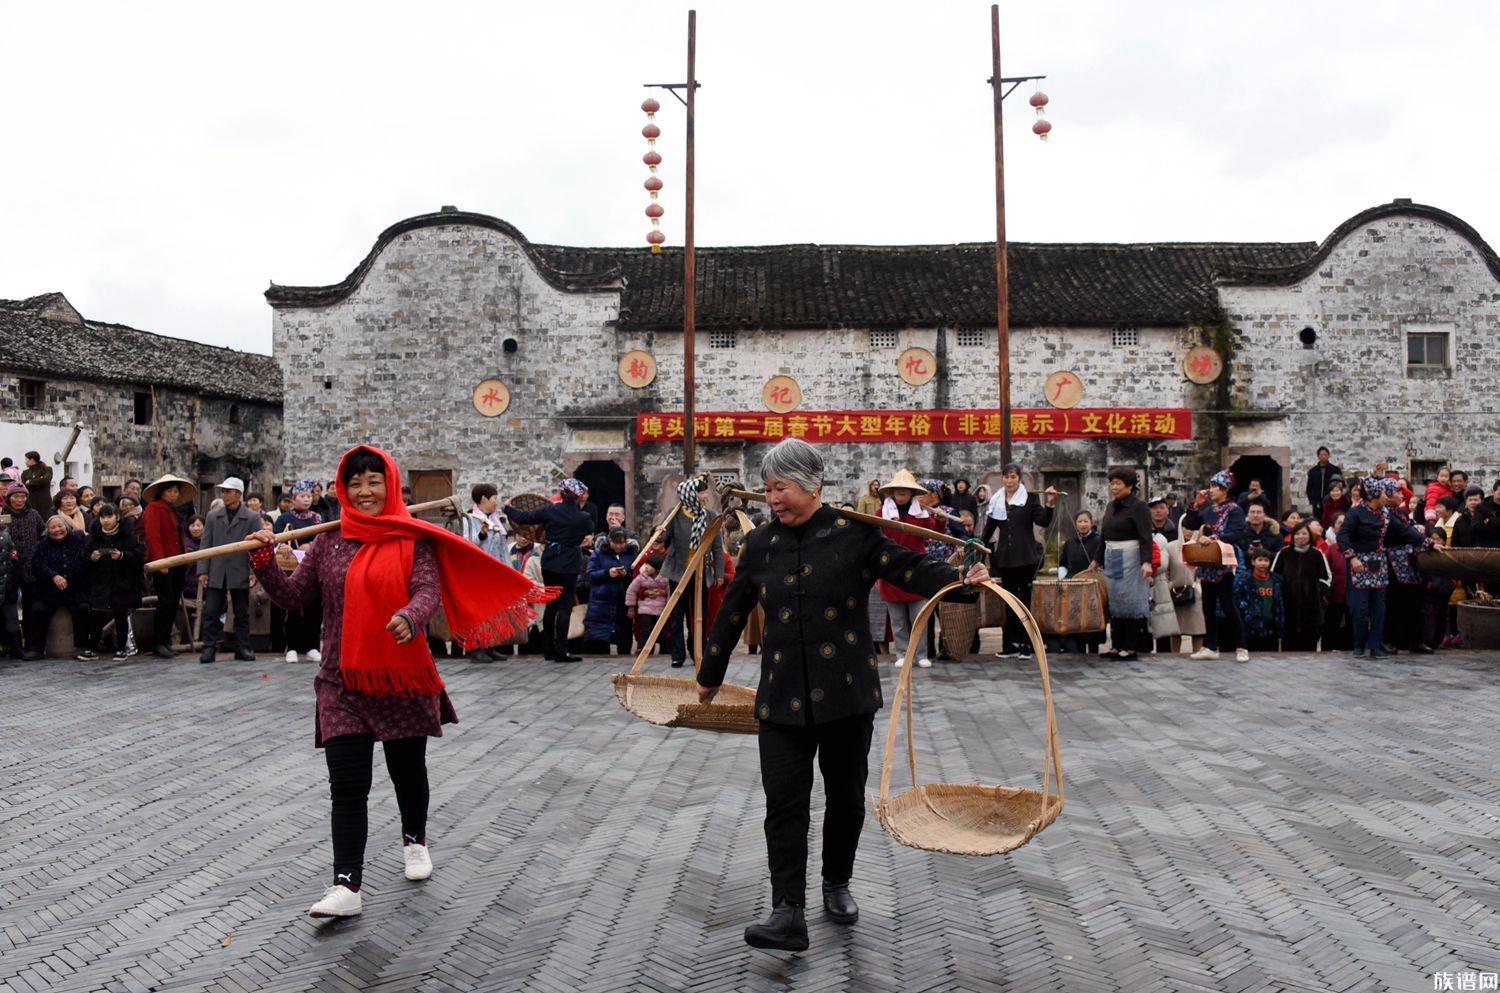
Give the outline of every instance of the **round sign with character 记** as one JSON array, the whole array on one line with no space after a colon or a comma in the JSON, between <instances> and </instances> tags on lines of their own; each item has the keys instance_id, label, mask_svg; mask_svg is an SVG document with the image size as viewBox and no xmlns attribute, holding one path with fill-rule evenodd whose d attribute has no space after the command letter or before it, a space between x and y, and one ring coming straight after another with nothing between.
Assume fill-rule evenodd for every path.
<instances>
[{"instance_id":1,"label":"round sign with character \u8bb0","mask_svg":"<svg viewBox=\"0 0 1500 993\"><path fill-rule=\"evenodd\" d=\"M476 386L472 395L473 404L477 412L486 417L493 417L503 413L508 407L510 400L509 390L499 379L486 379Z\"/></svg>"},{"instance_id":2,"label":"round sign with character \u8bb0","mask_svg":"<svg viewBox=\"0 0 1500 993\"><path fill-rule=\"evenodd\" d=\"M792 411L800 404L802 396L799 383L792 377L785 375L777 375L768 380L763 388L763 402L767 409L774 413L783 414Z\"/></svg>"}]
</instances>

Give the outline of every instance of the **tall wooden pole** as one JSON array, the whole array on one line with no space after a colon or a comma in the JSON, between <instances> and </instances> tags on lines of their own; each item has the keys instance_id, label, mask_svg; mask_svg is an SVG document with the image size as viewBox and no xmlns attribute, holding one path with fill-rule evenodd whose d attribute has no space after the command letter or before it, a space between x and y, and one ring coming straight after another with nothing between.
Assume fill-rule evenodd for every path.
<instances>
[{"instance_id":1,"label":"tall wooden pole","mask_svg":"<svg viewBox=\"0 0 1500 993\"><path fill-rule=\"evenodd\" d=\"M998 309L999 406L1001 419L1001 466L1012 461L1010 401L1008 261L1005 221L1005 210L1002 101L1003 97L1000 51L999 10L997 4L991 6L992 38L992 82L994 118L996 197L996 266Z\"/></svg>"},{"instance_id":2,"label":"tall wooden pole","mask_svg":"<svg viewBox=\"0 0 1500 993\"><path fill-rule=\"evenodd\" d=\"M684 371L684 474L688 477L695 475L695 360L696 346L694 216L695 168L695 106L696 82L695 67L696 11L691 9L688 13L688 42L687 67L684 259L683 291L684 295L683 351Z\"/></svg>"}]
</instances>

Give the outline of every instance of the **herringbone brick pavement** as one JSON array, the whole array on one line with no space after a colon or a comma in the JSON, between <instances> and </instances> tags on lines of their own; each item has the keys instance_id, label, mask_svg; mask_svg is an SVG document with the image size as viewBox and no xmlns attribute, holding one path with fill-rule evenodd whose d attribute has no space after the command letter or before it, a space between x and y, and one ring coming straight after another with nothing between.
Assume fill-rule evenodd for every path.
<instances>
[{"instance_id":1,"label":"herringbone brick pavement","mask_svg":"<svg viewBox=\"0 0 1500 993\"><path fill-rule=\"evenodd\" d=\"M812 951L794 956L748 950L739 932L768 909L754 739L649 727L617 707L607 677L618 662L442 664L463 722L431 746L433 879L417 885L401 879L395 803L377 760L363 918L320 925L304 915L329 877L326 785L321 757L312 747L311 667L264 660L254 664L59 662L0 665L0 992L53 991L559 991L1099 991L1432 990L1434 972L1500 970L1500 658L1444 655L1432 660L1377 662L1314 655L1204 664L1177 659L1114 665L1055 659L1053 672L1068 797L1061 820L1016 854L987 860L935 855L895 845L869 816L854 885L863 920L842 929L811 908ZM1041 699L1033 667L998 662L938 667L915 674L920 762L925 780L1036 784L1041 764ZM754 683L754 661L733 664L729 678Z\"/></svg>"}]
</instances>

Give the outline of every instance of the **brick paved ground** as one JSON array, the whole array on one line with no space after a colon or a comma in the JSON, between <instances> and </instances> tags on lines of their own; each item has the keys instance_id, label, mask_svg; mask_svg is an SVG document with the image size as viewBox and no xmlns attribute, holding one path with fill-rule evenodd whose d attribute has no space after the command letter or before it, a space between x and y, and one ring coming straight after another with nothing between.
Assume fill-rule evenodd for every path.
<instances>
[{"instance_id":1,"label":"brick paved ground","mask_svg":"<svg viewBox=\"0 0 1500 993\"><path fill-rule=\"evenodd\" d=\"M799 957L748 950L740 930L767 910L754 739L651 728L618 708L606 678L614 663L442 665L464 722L432 747L434 878L420 885L400 878L395 810L383 769L377 768L364 917L323 925L303 916L328 877L327 800L320 755L311 748L311 666L280 663L0 664L0 991L545 990L1432 990L1434 971L1500 970L1499 658L1443 656L1434 661L1383 663L1304 657L1233 663L1148 662L1111 666L1058 659L1053 679L1062 731L1068 802L1060 822L1013 856L984 859L934 855L894 845L869 817L855 883L864 919L848 930L811 911L813 950ZM918 673L919 738L931 778L1033 783L1040 758L1040 699L1033 671L1016 663L940 667ZM731 679L751 680L749 661L731 668Z\"/></svg>"}]
</instances>

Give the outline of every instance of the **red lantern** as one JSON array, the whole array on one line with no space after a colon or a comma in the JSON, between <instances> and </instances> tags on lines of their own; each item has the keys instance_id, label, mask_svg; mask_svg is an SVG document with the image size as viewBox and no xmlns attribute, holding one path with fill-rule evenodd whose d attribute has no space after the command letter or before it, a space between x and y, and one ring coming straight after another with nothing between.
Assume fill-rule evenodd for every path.
<instances>
[{"instance_id":1,"label":"red lantern","mask_svg":"<svg viewBox=\"0 0 1500 993\"><path fill-rule=\"evenodd\" d=\"M664 209L657 203L653 202L645 208L645 213L649 218L656 219L662 217L664 213Z\"/></svg>"},{"instance_id":2,"label":"red lantern","mask_svg":"<svg viewBox=\"0 0 1500 993\"><path fill-rule=\"evenodd\" d=\"M1048 96L1042 91L1038 89L1030 98L1029 102L1031 106L1039 111L1048 104L1049 100Z\"/></svg>"},{"instance_id":3,"label":"red lantern","mask_svg":"<svg viewBox=\"0 0 1500 993\"><path fill-rule=\"evenodd\" d=\"M653 247L653 252L659 252L659 246L665 242L665 235L660 229L654 229L647 234L647 240Z\"/></svg>"},{"instance_id":4,"label":"red lantern","mask_svg":"<svg viewBox=\"0 0 1500 993\"><path fill-rule=\"evenodd\" d=\"M654 175L649 177L644 184L645 189L653 193L659 192L663 187L663 183L659 177Z\"/></svg>"},{"instance_id":5,"label":"red lantern","mask_svg":"<svg viewBox=\"0 0 1500 993\"><path fill-rule=\"evenodd\" d=\"M1044 141L1046 140L1048 134L1052 128L1051 123L1045 119L1039 119L1033 124L1032 131Z\"/></svg>"},{"instance_id":6,"label":"red lantern","mask_svg":"<svg viewBox=\"0 0 1500 993\"><path fill-rule=\"evenodd\" d=\"M653 141L659 137L661 133L660 128L653 123L648 123L642 130L643 137Z\"/></svg>"},{"instance_id":7,"label":"red lantern","mask_svg":"<svg viewBox=\"0 0 1500 993\"><path fill-rule=\"evenodd\" d=\"M660 104L653 98L648 97L641 106L642 110L649 115L654 114L660 110Z\"/></svg>"},{"instance_id":8,"label":"red lantern","mask_svg":"<svg viewBox=\"0 0 1500 993\"><path fill-rule=\"evenodd\" d=\"M654 167L660 165L662 161L661 155L653 149L647 152L643 157L643 162L649 166Z\"/></svg>"}]
</instances>

